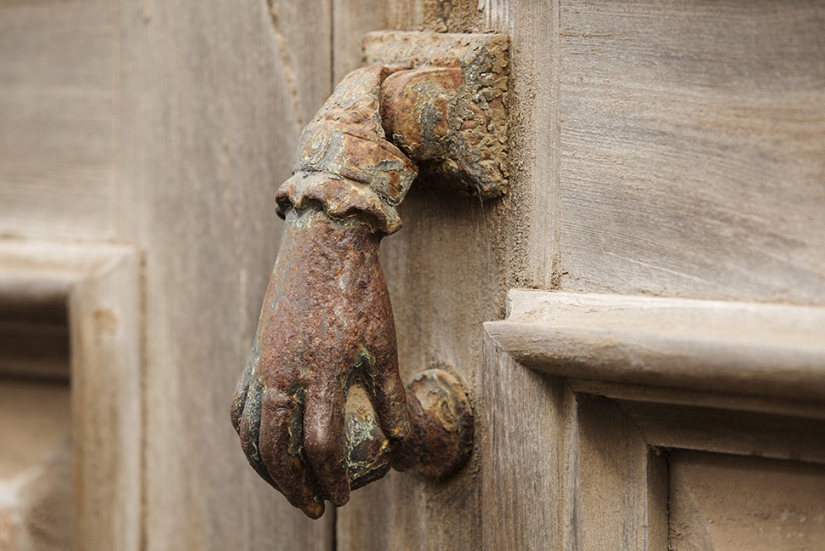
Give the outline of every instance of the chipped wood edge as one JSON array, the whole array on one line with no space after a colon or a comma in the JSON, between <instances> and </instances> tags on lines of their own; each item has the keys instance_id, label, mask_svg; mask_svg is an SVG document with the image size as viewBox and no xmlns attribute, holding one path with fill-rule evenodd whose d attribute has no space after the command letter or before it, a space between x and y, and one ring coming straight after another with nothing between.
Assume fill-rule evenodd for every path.
<instances>
[{"instance_id":1,"label":"chipped wood edge","mask_svg":"<svg viewBox=\"0 0 825 551\"><path fill-rule=\"evenodd\" d=\"M74 549L135 551L140 548L141 500L141 434L140 255L134 247L107 245L88 245L22 241L0 242L0 295L13 296L17 301L62 298L68 303L71 346L71 380L72 412Z\"/></svg>"}]
</instances>

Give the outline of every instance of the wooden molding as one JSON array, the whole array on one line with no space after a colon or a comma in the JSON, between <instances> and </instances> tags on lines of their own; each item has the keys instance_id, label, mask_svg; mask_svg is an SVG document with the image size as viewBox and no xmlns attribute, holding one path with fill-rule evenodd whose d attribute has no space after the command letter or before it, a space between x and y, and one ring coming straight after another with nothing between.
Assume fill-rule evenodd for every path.
<instances>
[{"instance_id":1,"label":"wooden molding","mask_svg":"<svg viewBox=\"0 0 825 551\"><path fill-rule=\"evenodd\" d=\"M10 240L0 242L0 301L22 312L30 305L63 303L67 305L71 356L72 432L74 548L90 550L138 550L140 545L141 475L141 431L140 258L137 250L129 246L72 244Z\"/></svg>"},{"instance_id":2,"label":"wooden molding","mask_svg":"<svg viewBox=\"0 0 825 551\"><path fill-rule=\"evenodd\" d=\"M485 323L485 363L482 372L480 462L484 467L481 488L482 502L490 518L506 518L508 522L484 524L483 549L528 548L527 542L541 542L541 547L565 549L664 549L670 545L672 493L685 489L690 481L674 483L671 458L742 465L741 476L762 480L747 468L819 473L825 461L825 341L825 308L644 297L512 290L509 295L507 320ZM802 488L797 495L816 503L816 494ZM781 494L768 488L767 498Z\"/></svg>"},{"instance_id":3,"label":"wooden molding","mask_svg":"<svg viewBox=\"0 0 825 551\"><path fill-rule=\"evenodd\" d=\"M508 316L506 320L486 323L485 329L496 345L523 365L542 372L567 378L708 391L786 399L825 401L825 308L799 306L631 296L512 290L508 296Z\"/></svg>"}]
</instances>

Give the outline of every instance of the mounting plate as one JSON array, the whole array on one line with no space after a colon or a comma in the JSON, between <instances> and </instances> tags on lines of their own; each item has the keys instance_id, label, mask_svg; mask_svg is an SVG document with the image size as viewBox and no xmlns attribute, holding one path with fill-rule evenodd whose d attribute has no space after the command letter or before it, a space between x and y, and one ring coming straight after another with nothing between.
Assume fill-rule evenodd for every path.
<instances>
[{"instance_id":1,"label":"mounting plate","mask_svg":"<svg viewBox=\"0 0 825 551\"><path fill-rule=\"evenodd\" d=\"M446 114L448 128L446 154L442 159L416 159L409 145L393 136L396 145L409 154L418 165L426 180L437 183L438 187L456 189L484 199L496 197L506 192L508 180L508 122L507 99L509 69L508 56L509 40L505 34L451 34L408 32L381 32L367 33L363 41L366 63L408 69L417 69L427 67L461 69L463 80L456 94L448 97Z\"/></svg>"}]
</instances>

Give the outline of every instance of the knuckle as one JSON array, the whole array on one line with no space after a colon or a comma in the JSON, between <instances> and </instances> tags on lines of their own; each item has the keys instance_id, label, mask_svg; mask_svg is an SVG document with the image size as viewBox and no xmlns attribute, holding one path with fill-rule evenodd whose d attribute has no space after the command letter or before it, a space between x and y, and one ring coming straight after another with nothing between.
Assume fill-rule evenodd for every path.
<instances>
[{"instance_id":1,"label":"knuckle","mask_svg":"<svg viewBox=\"0 0 825 551\"><path fill-rule=\"evenodd\" d=\"M343 458L343 446L338 444L331 439L326 437L325 433L314 432L310 432L305 435L304 446L309 457L313 458L317 461L321 461L326 463L340 455Z\"/></svg>"},{"instance_id":2,"label":"knuckle","mask_svg":"<svg viewBox=\"0 0 825 551\"><path fill-rule=\"evenodd\" d=\"M280 391L271 389L266 391L263 401L263 407L277 414L281 414L291 412L298 408L298 402L295 397Z\"/></svg>"}]
</instances>

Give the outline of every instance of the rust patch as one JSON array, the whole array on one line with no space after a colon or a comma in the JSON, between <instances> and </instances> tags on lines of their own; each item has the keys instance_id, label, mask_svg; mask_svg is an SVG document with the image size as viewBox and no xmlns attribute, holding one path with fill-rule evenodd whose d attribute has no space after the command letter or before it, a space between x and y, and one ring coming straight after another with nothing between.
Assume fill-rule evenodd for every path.
<instances>
[{"instance_id":1,"label":"rust patch","mask_svg":"<svg viewBox=\"0 0 825 551\"><path fill-rule=\"evenodd\" d=\"M368 63L405 67L408 73L388 76L382 88L381 104L389 137L415 162L431 186L459 191L487 199L506 193L509 175L508 156L508 124L507 101L509 72L508 59L509 40L502 34L442 34L407 32L374 32L364 38L364 47Z\"/></svg>"},{"instance_id":2,"label":"rust patch","mask_svg":"<svg viewBox=\"0 0 825 551\"><path fill-rule=\"evenodd\" d=\"M408 394L412 395L420 408L414 420L416 427L423 432L419 441L413 444L419 446L410 454L417 456L411 470L426 478L437 479L445 478L454 474L465 465L471 453L474 435L474 418L470 402L460 382L448 372L437 369L430 369L417 374L410 385Z\"/></svg>"},{"instance_id":3,"label":"rust patch","mask_svg":"<svg viewBox=\"0 0 825 551\"><path fill-rule=\"evenodd\" d=\"M369 226L355 220L346 222L332 220L320 210L310 209L288 211L281 247L266 293L259 326L244 376L239 384L233 406L233 422L250 463L260 475L309 516L317 519L323 512L325 498L340 506L348 502L351 486L345 459L345 406L348 388L357 381L366 388L384 433L392 443L406 440L410 430L405 391L398 372L394 323L386 285L378 259L379 238Z\"/></svg>"}]
</instances>

